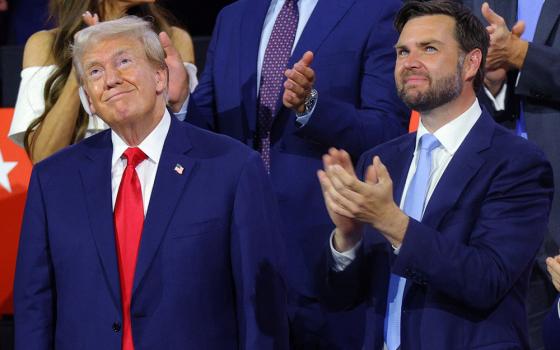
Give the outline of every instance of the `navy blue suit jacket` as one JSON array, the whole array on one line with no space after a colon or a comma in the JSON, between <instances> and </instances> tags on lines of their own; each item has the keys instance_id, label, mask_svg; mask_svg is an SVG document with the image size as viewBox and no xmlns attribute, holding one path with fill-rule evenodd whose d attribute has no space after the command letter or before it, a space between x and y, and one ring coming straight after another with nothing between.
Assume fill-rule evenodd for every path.
<instances>
[{"instance_id":1,"label":"navy blue suit jacket","mask_svg":"<svg viewBox=\"0 0 560 350\"><path fill-rule=\"evenodd\" d=\"M164 145L145 221L139 250L131 304L131 316L135 349L287 349L287 324L285 305L285 289L279 275L282 248L277 227L278 217L271 188L258 154L235 141L173 120ZM121 334L118 324L122 321L119 278L115 246L111 192L111 168L112 146L110 131L104 131L60 152L35 166L32 174L19 247L14 290L16 341L16 349L121 349ZM182 176L173 170L177 163L185 167Z\"/></svg>"},{"instance_id":2,"label":"navy blue suit jacket","mask_svg":"<svg viewBox=\"0 0 560 350\"><path fill-rule=\"evenodd\" d=\"M448 350L453 349L528 349L525 301L529 274L545 231L553 190L552 171L542 152L534 145L496 124L487 112L483 113L453 157L430 198L421 222L411 219L399 254L395 255L386 240L371 229L365 236L363 253L344 271L338 274L327 269L328 292L324 296L331 306L339 308L349 307L361 300L366 300L369 306L366 327L365 349L381 349L383 342L383 332L389 274L393 272L408 279L403 298L401 326L401 348L406 349ZM387 167L393 181L395 202L399 203L415 147L415 133L394 140L364 154L357 170L363 175L374 155L378 155ZM326 258L333 259L329 251Z\"/></svg>"},{"instance_id":3,"label":"navy blue suit jacket","mask_svg":"<svg viewBox=\"0 0 560 350\"><path fill-rule=\"evenodd\" d=\"M543 326L544 344L546 350L557 350L560 346L560 319L558 311L558 306L559 298L557 298L552 307L549 313L545 319Z\"/></svg>"},{"instance_id":4,"label":"navy blue suit jacket","mask_svg":"<svg viewBox=\"0 0 560 350\"><path fill-rule=\"evenodd\" d=\"M281 95L278 96L278 111L271 130L271 178L279 203L286 234L285 240L290 254L287 274L292 291L292 305L315 307L317 292L311 283L322 249L332 227L324 206L316 171L322 167L321 157L333 146L345 149L357 160L362 152L405 132L409 113L397 96L393 75L395 56L393 45L398 39L392 24L394 16L401 5L401 0L319 0L290 58L289 67L298 61L307 50L313 51L315 56L312 66L316 73L315 87L319 94L318 102L311 118L303 128L297 128L294 112L282 106ZM218 17L200 83L190 98L187 120L199 126L234 137L252 147L256 136L257 114L257 58L263 23L270 3L266 0L240 0L222 10ZM309 337L316 333L316 341L326 341L333 333L326 329L325 315L312 311L312 315L302 316L302 322L313 323L302 326L295 325L293 330L304 328L302 336ZM335 318L339 324L352 324L338 314ZM292 320L299 317L292 315Z\"/></svg>"}]
</instances>

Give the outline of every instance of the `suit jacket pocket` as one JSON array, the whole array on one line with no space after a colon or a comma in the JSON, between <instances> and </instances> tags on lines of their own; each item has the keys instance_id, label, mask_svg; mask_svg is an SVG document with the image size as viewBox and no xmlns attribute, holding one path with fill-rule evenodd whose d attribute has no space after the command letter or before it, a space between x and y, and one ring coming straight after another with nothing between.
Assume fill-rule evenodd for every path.
<instances>
[{"instance_id":1,"label":"suit jacket pocket","mask_svg":"<svg viewBox=\"0 0 560 350\"><path fill-rule=\"evenodd\" d=\"M225 226L222 220L218 219L210 219L207 220L189 223L184 224L181 228L176 228L170 231L170 235L172 239L180 239L210 234L222 231L223 227Z\"/></svg>"}]
</instances>

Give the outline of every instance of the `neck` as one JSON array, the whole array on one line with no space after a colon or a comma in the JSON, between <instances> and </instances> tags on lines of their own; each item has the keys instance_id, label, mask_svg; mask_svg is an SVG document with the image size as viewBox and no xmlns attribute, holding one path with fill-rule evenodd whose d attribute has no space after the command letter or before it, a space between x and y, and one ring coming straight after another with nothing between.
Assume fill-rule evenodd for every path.
<instances>
[{"instance_id":1,"label":"neck","mask_svg":"<svg viewBox=\"0 0 560 350\"><path fill-rule=\"evenodd\" d=\"M150 113L150 118L139 118L140 120L124 125L112 125L111 127L120 138L130 147L135 147L142 143L147 136L154 130L161 121L165 112L165 103L161 103L158 101Z\"/></svg>"},{"instance_id":2,"label":"neck","mask_svg":"<svg viewBox=\"0 0 560 350\"><path fill-rule=\"evenodd\" d=\"M424 111L420 113L420 117L424 126L430 133L434 133L440 128L458 117L468 110L476 100L476 96L474 90L465 88L459 97L450 102L428 111Z\"/></svg>"}]
</instances>

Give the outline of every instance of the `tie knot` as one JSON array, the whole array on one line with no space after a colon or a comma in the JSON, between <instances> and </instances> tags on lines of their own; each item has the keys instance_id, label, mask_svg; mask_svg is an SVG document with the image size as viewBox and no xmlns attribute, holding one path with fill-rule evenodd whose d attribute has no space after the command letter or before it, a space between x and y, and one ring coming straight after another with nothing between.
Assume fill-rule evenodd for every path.
<instances>
[{"instance_id":1,"label":"tie knot","mask_svg":"<svg viewBox=\"0 0 560 350\"><path fill-rule=\"evenodd\" d=\"M439 140L432 134L428 133L423 135L420 139L419 143L419 147L420 149L425 151L430 152L436 148L440 145L440 144Z\"/></svg>"},{"instance_id":2,"label":"tie knot","mask_svg":"<svg viewBox=\"0 0 560 350\"><path fill-rule=\"evenodd\" d=\"M137 147L129 147L124 152L122 157L126 158L127 160L127 167L131 166L134 168L144 160L147 158L146 154L141 150Z\"/></svg>"}]
</instances>

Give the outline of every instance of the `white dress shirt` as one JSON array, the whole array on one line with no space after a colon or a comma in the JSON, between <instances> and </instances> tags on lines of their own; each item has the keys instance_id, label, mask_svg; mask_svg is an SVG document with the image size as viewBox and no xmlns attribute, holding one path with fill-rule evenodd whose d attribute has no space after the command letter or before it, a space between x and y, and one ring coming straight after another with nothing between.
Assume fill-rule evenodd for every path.
<instances>
[{"instance_id":1,"label":"white dress shirt","mask_svg":"<svg viewBox=\"0 0 560 350\"><path fill-rule=\"evenodd\" d=\"M157 169L166 137L169 130L171 121L169 112L165 109L163 117L156 127L138 146L147 156L148 158L141 162L136 168L141 187L143 200L144 215L146 215L156 175ZM113 147L111 174L112 196L113 211L115 204L122 176L127 164L127 160L122 157L123 153L129 147L112 129L111 136Z\"/></svg>"},{"instance_id":2,"label":"white dress shirt","mask_svg":"<svg viewBox=\"0 0 560 350\"><path fill-rule=\"evenodd\" d=\"M465 138L481 115L481 109L477 99L472 106L461 115L443 126L432 134L439 140L440 145L432 151L432 165L427 195L424 207L425 209L435 189L445 170ZM416 169L418 160L418 145L420 138L425 134L429 132L420 121L416 136L416 142L414 154L407 176L406 181L401 198L400 207L402 210L409 186ZM332 234L331 236L331 249L335 262L333 269L336 271L342 271L355 259L356 252L362 242L360 241L356 246L345 252L340 253L335 250L332 243Z\"/></svg>"}]
</instances>

